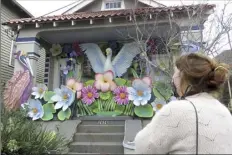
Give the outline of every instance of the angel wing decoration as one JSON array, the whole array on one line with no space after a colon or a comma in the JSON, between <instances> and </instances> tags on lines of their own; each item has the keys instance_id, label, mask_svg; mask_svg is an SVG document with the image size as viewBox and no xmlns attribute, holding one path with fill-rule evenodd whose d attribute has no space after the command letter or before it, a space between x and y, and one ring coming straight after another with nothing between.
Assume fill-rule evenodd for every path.
<instances>
[{"instance_id":1,"label":"angel wing decoration","mask_svg":"<svg viewBox=\"0 0 232 155\"><path fill-rule=\"evenodd\" d=\"M82 44L80 45L83 50L85 50L85 54L86 54L95 73L102 73L108 70L109 70L113 71L114 75L114 77L121 77L127 70L130 67L133 60L136 55L140 53L140 50L138 46L135 42L131 42L133 43L126 43L122 48L112 62L111 58L112 60L112 51L109 47L106 51L106 53L107 57L106 57L103 55L101 50L97 44L93 43L88 43Z\"/></svg>"}]
</instances>

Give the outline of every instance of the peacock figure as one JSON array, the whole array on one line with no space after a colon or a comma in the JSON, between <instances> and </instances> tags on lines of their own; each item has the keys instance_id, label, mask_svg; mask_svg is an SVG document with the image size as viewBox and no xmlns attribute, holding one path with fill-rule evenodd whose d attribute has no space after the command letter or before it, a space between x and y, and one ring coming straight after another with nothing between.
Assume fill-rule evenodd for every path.
<instances>
[{"instance_id":1,"label":"peacock figure","mask_svg":"<svg viewBox=\"0 0 232 155\"><path fill-rule=\"evenodd\" d=\"M19 51L13 54L16 55L16 58L23 67L24 69L24 71L17 71L9 81L8 81L3 95L4 99L3 99L5 107L8 110L14 110L20 108L21 104L26 103L29 98L31 94L33 83L33 72L30 63L29 59L25 53L21 51Z\"/></svg>"},{"instance_id":2,"label":"peacock figure","mask_svg":"<svg viewBox=\"0 0 232 155\"><path fill-rule=\"evenodd\" d=\"M128 43L124 44L124 45L119 52L115 57L113 61L112 60L112 50L111 48L107 48L106 51L106 55L107 57L104 56L101 50L97 44L93 43L85 43L80 45L81 47L85 52L89 60L93 70L96 73L103 73L109 70L110 70L114 73L114 77L121 77L127 70L131 65L132 61L133 61L134 57L140 53L140 50L138 44L134 42L130 43Z\"/></svg>"}]
</instances>

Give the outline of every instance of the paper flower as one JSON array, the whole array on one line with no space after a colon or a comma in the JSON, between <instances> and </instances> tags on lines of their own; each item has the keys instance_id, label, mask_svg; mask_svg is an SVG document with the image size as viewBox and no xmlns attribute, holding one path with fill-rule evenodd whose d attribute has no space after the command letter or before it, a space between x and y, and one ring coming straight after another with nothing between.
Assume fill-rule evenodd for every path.
<instances>
[{"instance_id":1,"label":"paper flower","mask_svg":"<svg viewBox=\"0 0 232 155\"><path fill-rule=\"evenodd\" d=\"M97 89L103 91L101 92L106 92L110 90L112 91L117 87L115 83L114 81L113 83L113 73L112 71L108 71L103 74L96 74L95 76L95 80L96 80L94 84L94 85Z\"/></svg>"},{"instance_id":2,"label":"paper flower","mask_svg":"<svg viewBox=\"0 0 232 155\"><path fill-rule=\"evenodd\" d=\"M161 99L157 99L157 97L151 104L153 108L154 111L159 111L166 103L166 101Z\"/></svg>"},{"instance_id":3,"label":"paper flower","mask_svg":"<svg viewBox=\"0 0 232 155\"><path fill-rule=\"evenodd\" d=\"M40 101L38 100L31 99L29 102L28 109L29 109L28 116L32 118L32 120L35 120L39 119L43 117L44 113L43 107Z\"/></svg>"},{"instance_id":4,"label":"paper flower","mask_svg":"<svg viewBox=\"0 0 232 155\"><path fill-rule=\"evenodd\" d=\"M73 52L75 52L75 54L73 55L79 56L83 55L82 49L81 48L79 44L79 43L76 42L72 44Z\"/></svg>"},{"instance_id":5,"label":"paper flower","mask_svg":"<svg viewBox=\"0 0 232 155\"><path fill-rule=\"evenodd\" d=\"M53 44L51 49L50 47L50 51L52 54L52 56L56 56L62 53L62 48L60 44Z\"/></svg>"},{"instance_id":6,"label":"paper flower","mask_svg":"<svg viewBox=\"0 0 232 155\"><path fill-rule=\"evenodd\" d=\"M32 95L35 96L35 99L39 99L38 98L42 99L43 98L45 93L48 89L46 85L44 84L37 84L37 87L33 87L32 90L32 92L33 90Z\"/></svg>"},{"instance_id":7,"label":"paper flower","mask_svg":"<svg viewBox=\"0 0 232 155\"><path fill-rule=\"evenodd\" d=\"M86 86L88 87L84 87L82 90L82 102L88 105L90 105L94 102L96 98L99 98L99 93L98 95L97 89L91 86Z\"/></svg>"},{"instance_id":8,"label":"paper flower","mask_svg":"<svg viewBox=\"0 0 232 155\"><path fill-rule=\"evenodd\" d=\"M114 99L117 103L121 105L125 105L129 103L128 94L127 89L128 88L124 86L120 86L118 87L114 90L114 94L116 95L114 98Z\"/></svg>"},{"instance_id":9,"label":"paper flower","mask_svg":"<svg viewBox=\"0 0 232 155\"><path fill-rule=\"evenodd\" d=\"M77 53L73 50L71 53L70 52L68 57L70 58L77 57Z\"/></svg>"},{"instance_id":10,"label":"paper flower","mask_svg":"<svg viewBox=\"0 0 232 155\"><path fill-rule=\"evenodd\" d=\"M79 82L78 82L74 79L72 78L67 80L67 84L66 84L68 88L72 89L77 95L77 99L79 99L81 96L81 91L83 87L83 84Z\"/></svg>"},{"instance_id":11,"label":"paper flower","mask_svg":"<svg viewBox=\"0 0 232 155\"><path fill-rule=\"evenodd\" d=\"M129 94L128 98L133 101L134 105L138 106L142 105L146 105L147 103L151 98L151 79L148 77L141 79L137 79L133 80L132 85L132 87L128 87L127 90L128 94Z\"/></svg>"},{"instance_id":12,"label":"paper flower","mask_svg":"<svg viewBox=\"0 0 232 155\"><path fill-rule=\"evenodd\" d=\"M67 75L70 70L72 70L72 67L68 65L66 65L68 66L65 65L61 66L60 70L62 70L64 75Z\"/></svg>"},{"instance_id":13,"label":"paper flower","mask_svg":"<svg viewBox=\"0 0 232 155\"><path fill-rule=\"evenodd\" d=\"M55 102L57 102L55 106L55 109L60 109L61 107L63 111L67 110L70 105L74 102L75 96L74 92L70 89L62 85L60 90L60 88L56 88L55 91L54 89L55 95L51 97L51 100Z\"/></svg>"}]
</instances>

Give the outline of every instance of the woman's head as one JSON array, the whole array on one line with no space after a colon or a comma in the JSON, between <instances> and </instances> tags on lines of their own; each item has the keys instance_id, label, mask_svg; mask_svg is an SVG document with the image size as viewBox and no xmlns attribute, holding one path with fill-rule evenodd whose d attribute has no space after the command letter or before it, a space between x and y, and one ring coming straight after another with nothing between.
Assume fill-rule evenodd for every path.
<instances>
[{"instance_id":1,"label":"woman's head","mask_svg":"<svg viewBox=\"0 0 232 155\"><path fill-rule=\"evenodd\" d=\"M176 62L175 72L173 76L173 81L176 88L179 96L183 96L188 86L192 86L191 87L192 92L197 93L204 91L207 92L213 91L218 89L220 86L222 84L227 80L228 76L229 69L228 65L227 65L223 63L217 63L215 60L203 55L199 54L192 53L190 54L181 56Z\"/></svg>"}]
</instances>

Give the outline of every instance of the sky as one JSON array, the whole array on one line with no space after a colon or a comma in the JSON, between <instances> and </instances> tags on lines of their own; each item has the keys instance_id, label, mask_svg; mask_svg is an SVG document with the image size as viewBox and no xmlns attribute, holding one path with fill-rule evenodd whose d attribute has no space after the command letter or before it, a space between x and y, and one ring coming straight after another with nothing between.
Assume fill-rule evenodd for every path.
<instances>
[{"instance_id":1,"label":"sky","mask_svg":"<svg viewBox=\"0 0 232 155\"><path fill-rule=\"evenodd\" d=\"M17 2L18 2L33 15L36 17L41 16L42 16L57 9L61 8L74 2L76 2L72 0L17 0ZM197 4L201 3L216 4L216 11L219 16L221 14L221 10L227 1L223 0L212 0L208 1L204 0L157 0L157 2L159 2L167 6L173 6L185 4L186 5ZM211 28L215 34L210 34L213 36L209 36L207 33L205 36L210 37L215 37L212 35L216 35L217 31L215 27L211 27L208 25L211 25L206 22L205 25L205 32L206 34L209 29L209 26L211 31ZM224 40L221 40L219 45L223 47L219 49L222 51L225 50L229 48L229 46L228 44L224 46L224 44L228 43L227 39L225 37ZM226 11L225 12L225 16L231 14L232 14L232 0L230 0L231 2L227 7ZM210 16L208 21L211 21L214 17L212 16L214 15ZM206 38L206 40L210 40L210 38ZM58 14L60 13L58 12L57 12ZM232 37L232 32L231 35Z\"/></svg>"}]
</instances>

